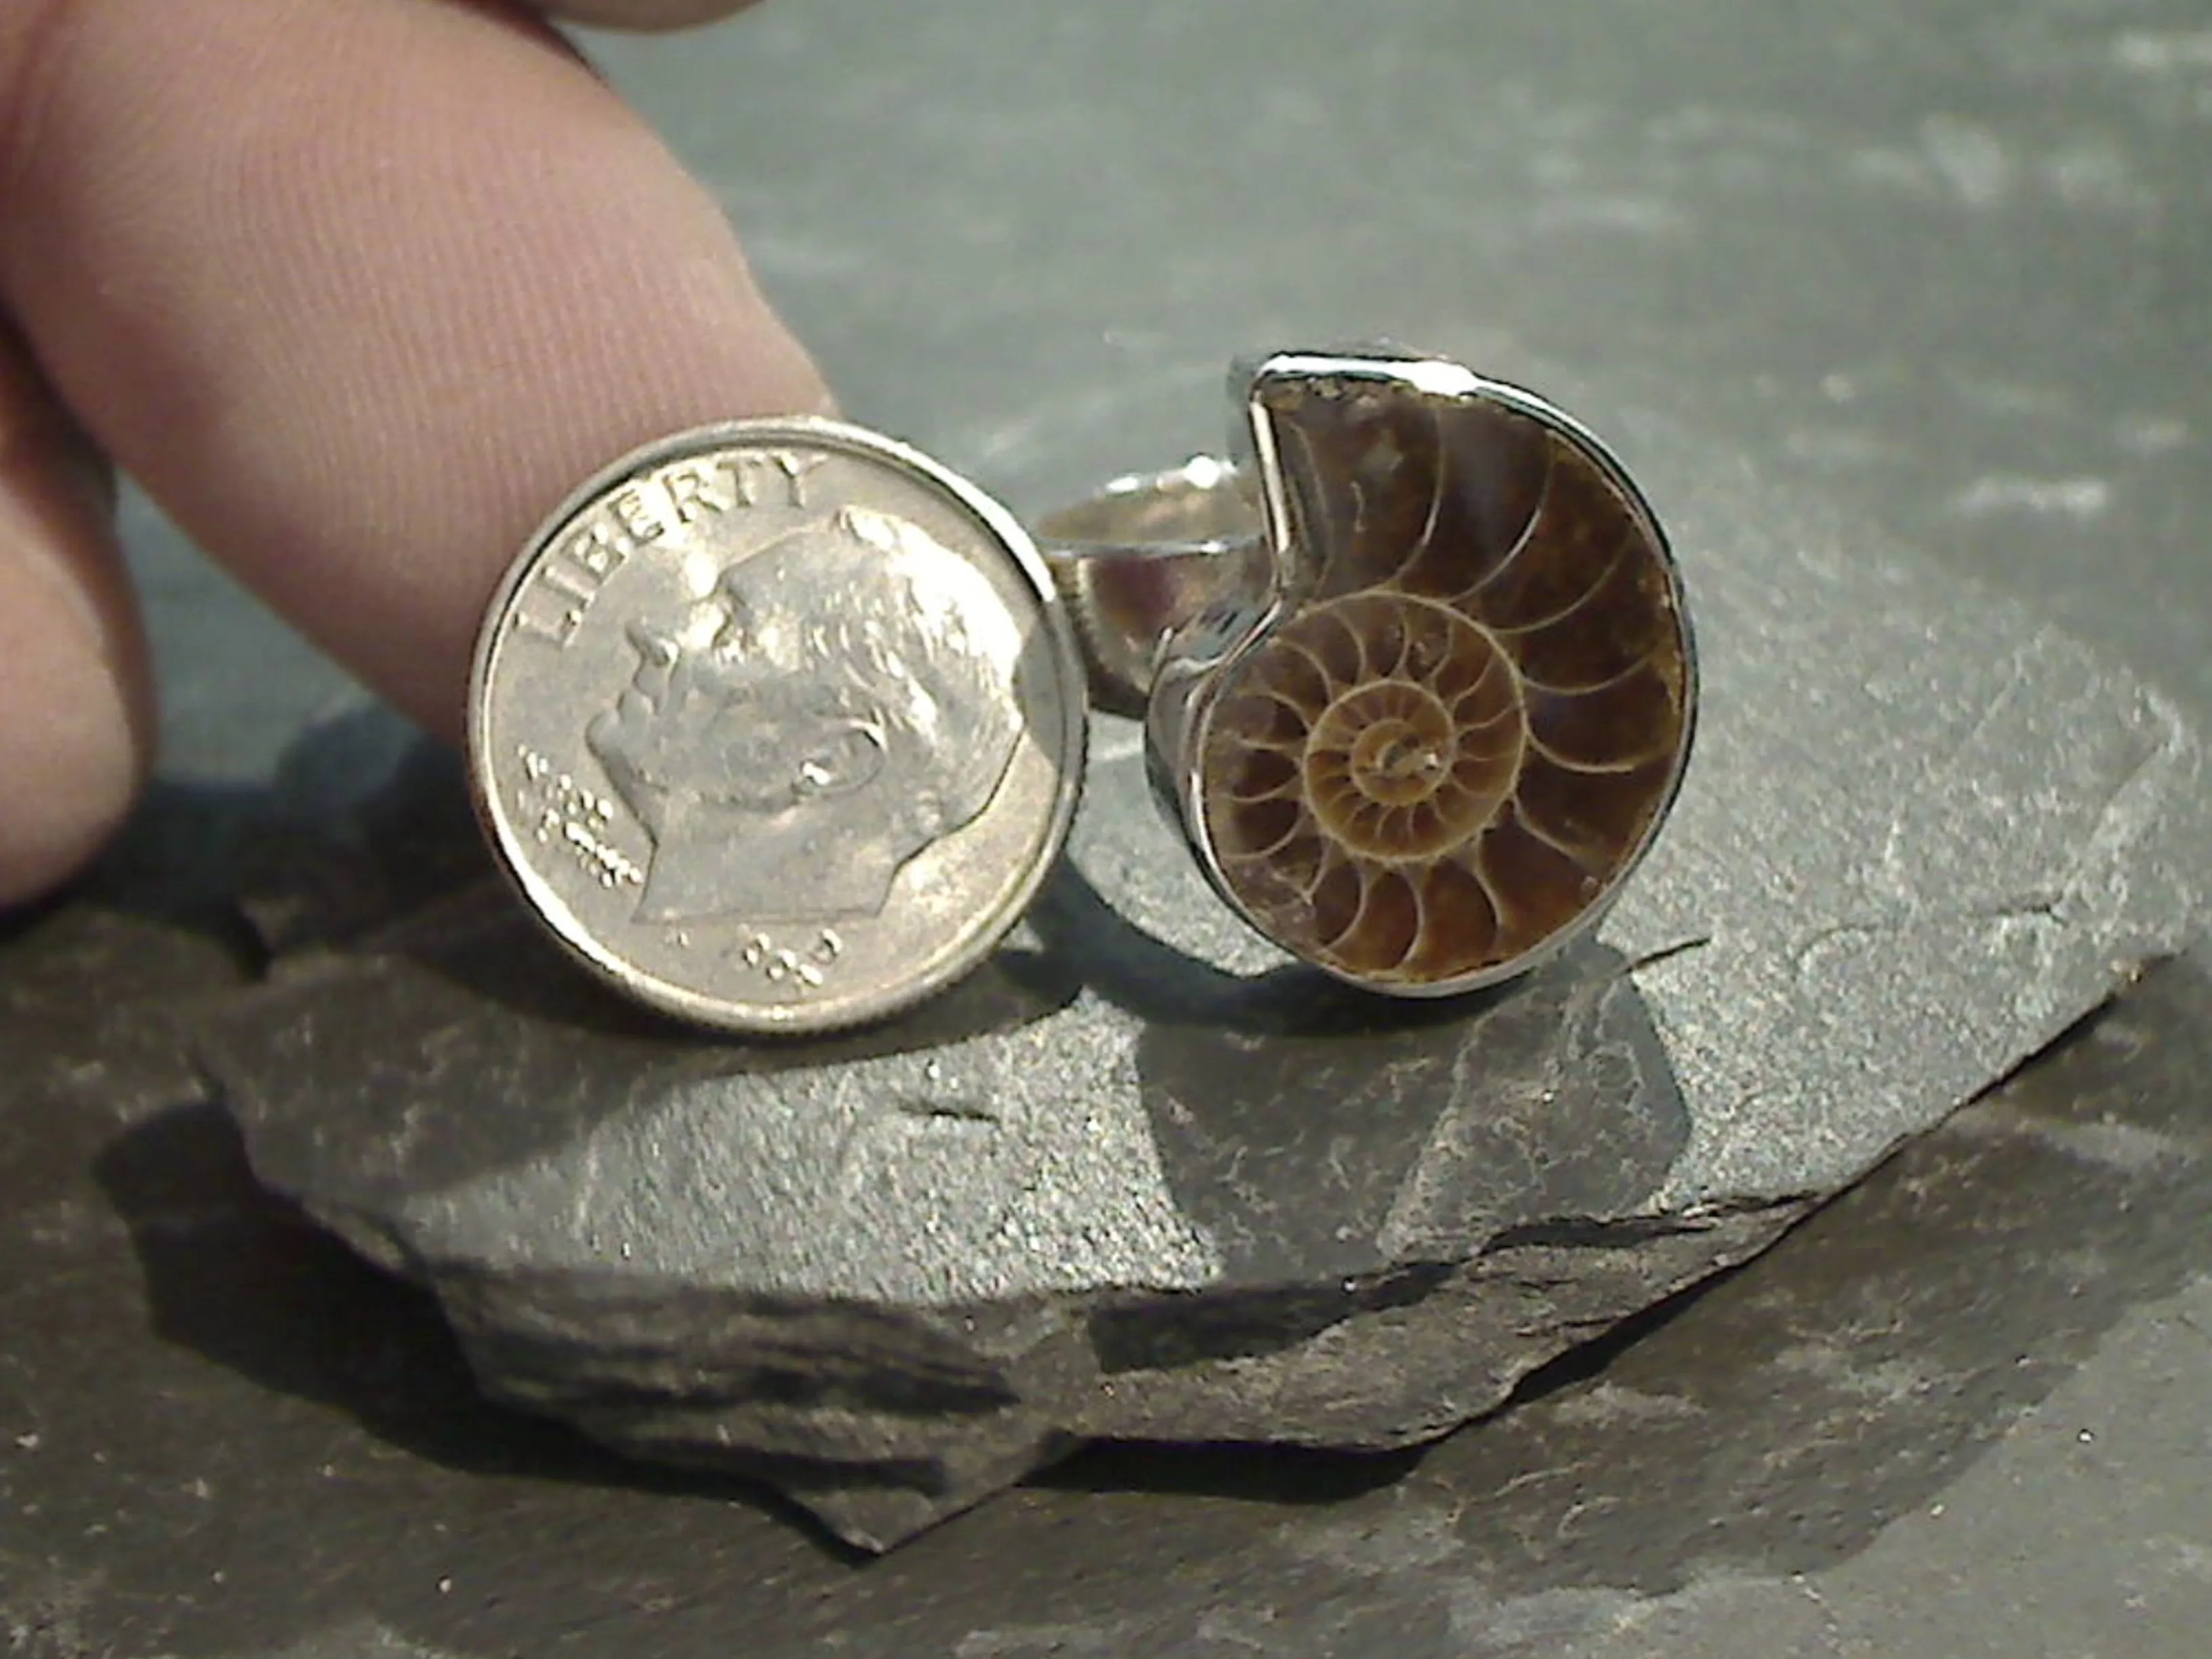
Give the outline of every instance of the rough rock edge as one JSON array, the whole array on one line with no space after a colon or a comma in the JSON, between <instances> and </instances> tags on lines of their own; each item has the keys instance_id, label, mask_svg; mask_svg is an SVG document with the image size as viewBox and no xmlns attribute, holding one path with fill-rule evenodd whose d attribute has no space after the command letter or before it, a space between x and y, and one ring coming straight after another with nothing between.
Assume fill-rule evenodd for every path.
<instances>
[{"instance_id":1,"label":"rough rock edge","mask_svg":"<svg viewBox=\"0 0 2212 1659\"><path fill-rule=\"evenodd\" d=\"M486 1394L507 1405L568 1421L611 1450L653 1462L759 1478L791 1494L846 1544L884 1552L1095 1441L1127 1440L1283 1444L1357 1454L1394 1450L1430 1441L1507 1406L1528 1374L1602 1337L1626 1320L1757 1255L1826 1200L1794 1194L1693 1215L1514 1224L1474 1248L1464 1263L1407 1263L1341 1284L1334 1316L1318 1316L1311 1286L1188 1292L1147 1302L1128 1288L1017 1309L939 1310L903 1317L731 1296L724 1316L737 1338L720 1364L701 1355L695 1326L616 1352L605 1346L605 1295L569 1274L543 1275L526 1309L512 1294L518 1280L419 1259L388 1229L357 1212L310 1206L314 1218L367 1258L431 1290L448 1312ZM1512 1316L1522 1290L1611 1311L1578 1315L1570 1304L1545 1322L1518 1328L1498 1364L1470 1376L1434 1336ZM1169 1361L1175 1346L1231 1324L1247 1338L1247 1351L1173 1364L1109 1364L1099 1346L1153 1340ZM836 1397L811 1405L793 1403L790 1374L763 1364L785 1328L801 1329L810 1370L842 1376ZM1633 1297L1609 1286L1607 1254L1632 1250L1643 1266ZM583 1292L592 1316L566 1341L556 1306L562 1292ZM1653 1276L1652 1256L1680 1245L1681 1258ZM957 1392L977 1408L947 1415L947 1394Z\"/></svg>"}]
</instances>

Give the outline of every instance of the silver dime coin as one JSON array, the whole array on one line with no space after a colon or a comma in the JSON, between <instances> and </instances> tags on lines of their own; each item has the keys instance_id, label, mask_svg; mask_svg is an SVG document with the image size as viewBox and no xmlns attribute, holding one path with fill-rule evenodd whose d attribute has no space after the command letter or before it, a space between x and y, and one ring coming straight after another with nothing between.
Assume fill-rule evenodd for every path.
<instances>
[{"instance_id":1,"label":"silver dime coin","mask_svg":"<svg viewBox=\"0 0 2212 1659\"><path fill-rule=\"evenodd\" d=\"M494 597L477 645L469 702L468 757L479 811L500 860L538 918L581 960L631 997L684 1018L735 1031L812 1033L884 1017L949 985L979 963L1024 911L1062 846L1079 788L1085 730L1082 667L1040 556L1012 515L949 470L882 435L829 420L796 418L704 428L660 441L617 463L580 489L534 537Z\"/></svg>"}]
</instances>

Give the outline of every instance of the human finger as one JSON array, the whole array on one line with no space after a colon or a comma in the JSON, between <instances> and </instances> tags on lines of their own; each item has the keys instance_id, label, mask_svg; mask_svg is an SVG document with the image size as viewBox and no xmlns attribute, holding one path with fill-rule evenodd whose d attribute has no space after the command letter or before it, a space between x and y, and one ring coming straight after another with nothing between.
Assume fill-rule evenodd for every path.
<instances>
[{"instance_id":1,"label":"human finger","mask_svg":"<svg viewBox=\"0 0 2212 1659\"><path fill-rule=\"evenodd\" d=\"M125 815L143 774L152 726L145 642L113 530L112 475L41 381L17 340L0 325L0 908L40 892L73 872L104 840Z\"/></svg>"},{"instance_id":2,"label":"human finger","mask_svg":"<svg viewBox=\"0 0 2212 1659\"><path fill-rule=\"evenodd\" d=\"M647 437L707 419L822 407L827 396L806 356L766 307L716 202L541 21L514 6L399 0L42 0L44 33L0 27L0 111L16 113L0 165L0 283L52 380L99 441L199 542L318 641L427 725L454 732L476 619L500 569L537 520L577 479Z\"/></svg>"}]
</instances>

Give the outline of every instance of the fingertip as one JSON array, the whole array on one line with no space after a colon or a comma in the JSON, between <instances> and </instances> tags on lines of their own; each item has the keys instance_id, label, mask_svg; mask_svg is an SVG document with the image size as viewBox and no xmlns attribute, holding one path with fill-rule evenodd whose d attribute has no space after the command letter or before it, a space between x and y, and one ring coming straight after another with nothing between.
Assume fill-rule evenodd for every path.
<instances>
[{"instance_id":1,"label":"fingertip","mask_svg":"<svg viewBox=\"0 0 2212 1659\"><path fill-rule=\"evenodd\" d=\"M434 732L454 736L481 611L516 549L578 481L641 442L703 422L827 407L817 369L759 292L719 201L611 92L507 0L430 5L381 0L338 6L238 7L229 0L117 0L77 9L70 50L42 58L40 122L15 157L0 228L0 280L52 379L89 429L190 536L356 674ZM247 58L261 67L248 89L234 72Z\"/></svg>"}]
</instances>

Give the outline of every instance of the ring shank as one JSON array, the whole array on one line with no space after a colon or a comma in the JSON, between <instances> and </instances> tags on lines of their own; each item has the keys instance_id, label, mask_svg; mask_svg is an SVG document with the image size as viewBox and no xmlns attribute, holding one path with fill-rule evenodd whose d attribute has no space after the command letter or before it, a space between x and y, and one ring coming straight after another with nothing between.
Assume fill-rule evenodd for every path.
<instances>
[{"instance_id":1,"label":"ring shank","mask_svg":"<svg viewBox=\"0 0 2212 1659\"><path fill-rule=\"evenodd\" d=\"M1135 717L1144 714L1160 644L1176 629L1219 598L1264 591L1269 566L1253 480L1225 462L1203 455L1168 471L1115 479L1095 496L1047 515L1035 526L1036 539L1074 621L1096 706L1108 712Z\"/></svg>"}]
</instances>

